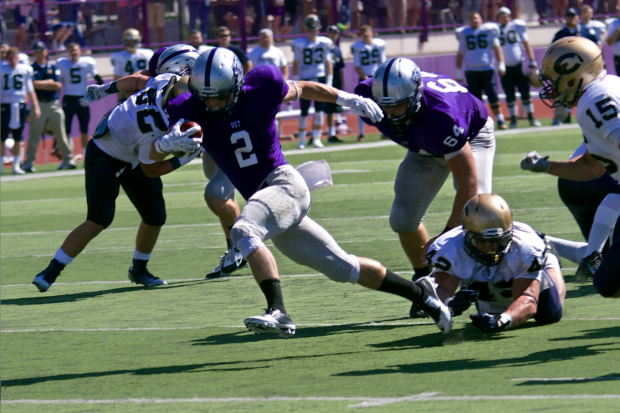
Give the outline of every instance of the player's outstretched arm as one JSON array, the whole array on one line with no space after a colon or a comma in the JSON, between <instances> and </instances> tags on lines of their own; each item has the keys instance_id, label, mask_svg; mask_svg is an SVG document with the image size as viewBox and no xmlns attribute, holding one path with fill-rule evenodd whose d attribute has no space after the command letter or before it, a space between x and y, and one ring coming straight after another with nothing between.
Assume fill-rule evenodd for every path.
<instances>
[{"instance_id":1,"label":"player's outstretched arm","mask_svg":"<svg viewBox=\"0 0 620 413\"><path fill-rule=\"evenodd\" d=\"M348 106L356 115L368 118L374 123L380 122L383 117L383 112L379 106L371 99L342 91L330 86L316 82L308 81L288 81L289 85L289 90L282 103L292 102L300 98L309 100L333 103L343 106Z\"/></svg>"},{"instance_id":2,"label":"player's outstretched arm","mask_svg":"<svg viewBox=\"0 0 620 413\"><path fill-rule=\"evenodd\" d=\"M150 77L146 76L139 72L134 74L120 78L110 83L101 85L89 85L86 89L84 97L80 99L80 104L87 107L90 103L98 101L114 93L122 93L126 96L129 96L145 88Z\"/></svg>"},{"instance_id":3,"label":"player's outstretched arm","mask_svg":"<svg viewBox=\"0 0 620 413\"><path fill-rule=\"evenodd\" d=\"M525 156L520 165L521 169L537 173L541 173L545 172L565 179L576 181L587 181L600 178L606 171L604 166L587 152L583 155L566 161L548 161L549 156L543 157L534 150Z\"/></svg>"}]
</instances>

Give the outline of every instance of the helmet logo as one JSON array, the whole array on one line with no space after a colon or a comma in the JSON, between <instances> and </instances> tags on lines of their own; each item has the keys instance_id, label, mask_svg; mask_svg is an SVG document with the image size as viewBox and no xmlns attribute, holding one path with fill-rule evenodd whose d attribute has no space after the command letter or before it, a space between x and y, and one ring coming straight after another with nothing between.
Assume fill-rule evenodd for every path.
<instances>
[{"instance_id":1,"label":"helmet logo","mask_svg":"<svg viewBox=\"0 0 620 413\"><path fill-rule=\"evenodd\" d=\"M557 59L554 65L554 71L561 75L568 75L573 73L577 71L581 66L584 60L576 53L567 53Z\"/></svg>"}]
</instances>

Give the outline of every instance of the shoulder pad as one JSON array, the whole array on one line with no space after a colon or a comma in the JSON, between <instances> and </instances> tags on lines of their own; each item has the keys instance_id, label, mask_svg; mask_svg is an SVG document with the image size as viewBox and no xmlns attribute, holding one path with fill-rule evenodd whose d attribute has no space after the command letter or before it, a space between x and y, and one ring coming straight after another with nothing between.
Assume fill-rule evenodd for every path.
<instances>
[{"instance_id":1,"label":"shoulder pad","mask_svg":"<svg viewBox=\"0 0 620 413\"><path fill-rule=\"evenodd\" d=\"M330 38L323 36L319 36L320 41L329 45L330 47L333 43L333 42Z\"/></svg>"},{"instance_id":2,"label":"shoulder pad","mask_svg":"<svg viewBox=\"0 0 620 413\"><path fill-rule=\"evenodd\" d=\"M488 23L483 23L481 27L482 28L486 30L490 31L496 34L499 34L499 26L496 24L492 22L486 22Z\"/></svg>"},{"instance_id":3,"label":"shoulder pad","mask_svg":"<svg viewBox=\"0 0 620 413\"><path fill-rule=\"evenodd\" d=\"M458 27L455 31L455 32L457 39L458 39L461 34L465 29L469 28L469 26L461 26L463 27Z\"/></svg>"},{"instance_id":4,"label":"shoulder pad","mask_svg":"<svg viewBox=\"0 0 620 413\"><path fill-rule=\"evenodd\" d=\"M521 27L527 27L527 23L524 20L520 19L513 19L511 22L515 25Z\"/></svg>"},{"instance_id":5,"label":"shoulder pad","mask_svg":"<svg viewBox=\"0 0 620 413\"><path fill-rule=\"evenodd\" d=\"M382 39L376 38L377 39L373 39L373 41L377 46L381 47L386 45L386 41Z\"/></svg>"},{"instance_id":6,"label":"shoulder pad","mask_svg":"<svg viewBox=\"0 0 620 413\"><path fill-rule=\"evenodd\" d=\"M598 20L592 20L594 27L600 28L604 28L606 27L605 23L602 22Z\"/></svg>"}]
</instances>

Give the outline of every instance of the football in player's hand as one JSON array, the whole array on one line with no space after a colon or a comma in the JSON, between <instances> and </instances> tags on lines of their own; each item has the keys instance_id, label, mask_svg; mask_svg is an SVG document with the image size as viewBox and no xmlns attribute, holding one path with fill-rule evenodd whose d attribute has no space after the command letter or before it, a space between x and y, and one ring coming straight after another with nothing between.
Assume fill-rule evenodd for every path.
<instances>
[{"instance_id":1,"label":"football in player's hand","mask_svg":"<svg viewBox=\"0 0 620 413\"><path fill-rule=\"evenodd\" d=\"M183 132L195 126L201 127L200 126L197 122L191 121L187 121L182 124L180 129ZM201 138L203 135L202 130L201 130L190 136L193 138Z\"/></svg>"}]
</instances>

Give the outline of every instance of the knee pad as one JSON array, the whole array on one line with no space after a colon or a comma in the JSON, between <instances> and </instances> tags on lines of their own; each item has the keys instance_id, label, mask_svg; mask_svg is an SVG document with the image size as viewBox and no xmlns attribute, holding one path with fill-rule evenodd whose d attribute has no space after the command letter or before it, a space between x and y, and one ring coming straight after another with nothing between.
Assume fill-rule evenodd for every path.
<instances>
[{"instance_id":1,"label":"knee pad","mask_svg":"<svg viewBox=\"0 0 620 413\"><path fill-rule=\"evenodd\" d=\"M321 127L324 123L324 112L320 111L321 112L315 112L313 119L313 124L316 125L321 125Z\"/></svg>"},{"instance_id":2,"label":"knee pad","mask_svg":"<svg viewBox=\"0 0 620 413\"><path fill-rule=\"evenodd\" d=\"M301 116L299 120L299 128L302 129L306 129L307 127L307 116Z\"/></svg>"},{"instance_id":3,"label":"knee pad","mask_svg":"<svg viewBox=\"0 0 620 413\"><path fill-rule=\"evenodd\" d=\"M494 109L499 109L500 107L500 106L499 102L492 102L494 103L490 103L491 108Z\"/></svg>"},{"instance_id":4,"label":"knee pad","mask_svg":"<svg viewBox=\"0 0 620 413\"><path fill-rule=\"evenodd\" d=\"M235 237L233 235L234 227L231 231L231 237L236 247L243 256L246 259L250 254L259 249L265 245L261 239L254 237L244 237L239 239L235 241Z\"/></svg>"}]
</instances>

